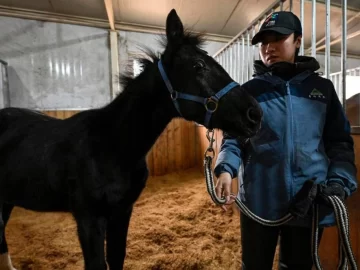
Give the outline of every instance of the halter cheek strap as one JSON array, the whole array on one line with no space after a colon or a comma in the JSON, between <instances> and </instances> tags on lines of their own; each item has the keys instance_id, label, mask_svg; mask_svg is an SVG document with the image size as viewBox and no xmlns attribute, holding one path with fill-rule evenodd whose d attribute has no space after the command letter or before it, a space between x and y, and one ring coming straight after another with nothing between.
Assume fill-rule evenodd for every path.
<instances>
[{"instance_id":1,"label":"halter cheek strap","mask_svg":"<svg viewBox=\"0 0 360 270\"><path fill-rule=\"evenodd\" d=\"M162 60L158 60L158 67L162 77L169 91L175 107L179 114L182 116L178 101L178 99L183 99L192 101L200 103L204 105L206 112L204 122L204 126L208 127L212 115L217 109L219 100L232 89L240 84L236 82L232 82L227 85L219 91L214 95L210 97L201 97L181 92L174 90L167 76L162 64Z\"/></svg>"}]
</instances>

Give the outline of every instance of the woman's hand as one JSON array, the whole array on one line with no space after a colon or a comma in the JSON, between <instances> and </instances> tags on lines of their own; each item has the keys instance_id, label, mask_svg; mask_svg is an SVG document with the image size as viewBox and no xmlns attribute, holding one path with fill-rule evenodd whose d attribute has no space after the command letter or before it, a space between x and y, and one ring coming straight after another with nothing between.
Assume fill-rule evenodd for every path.
<instances>
[{"instance_id":1,"label":"woman's hand","mask_svg":"<svg viewBox=\"0 0 360 270\"><path fill-rule=\"evenodd\" d=\"M225 211L227 211L227 209L226 205L231 205L235 200L236 196L232 195L231 192L231 188L232 178L230 174L226 172L224 172L219 175L217 183L215 189L216 194L218 198L220 198L225 197L226 201L227 202L223 205L221 205L221 208Z\"/></svg>"}]
</instances>

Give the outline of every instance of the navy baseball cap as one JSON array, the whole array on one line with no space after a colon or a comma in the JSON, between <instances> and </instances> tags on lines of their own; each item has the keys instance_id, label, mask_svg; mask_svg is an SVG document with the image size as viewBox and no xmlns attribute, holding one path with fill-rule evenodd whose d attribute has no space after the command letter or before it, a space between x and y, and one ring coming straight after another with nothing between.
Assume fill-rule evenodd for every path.
<instances>
[{"instance_id":1,"label":"navy baseball cap","mask_svg":"<svg viewBox=\"0 0 360 270\"><path fill-rule=\"evenodd\" d=\"M264 33L269 31L273 31L283 35L287 35L291 34L295 32L301 34L302 34L302 28L301 23L299 19L296 15L291 12L285 11L278 11L280 12L275 12L269 15L265 20L261 26L259 32L253 37L252 41L252 45L254 45L261 41L261 38Z\"/></svg>"}]
</instances>

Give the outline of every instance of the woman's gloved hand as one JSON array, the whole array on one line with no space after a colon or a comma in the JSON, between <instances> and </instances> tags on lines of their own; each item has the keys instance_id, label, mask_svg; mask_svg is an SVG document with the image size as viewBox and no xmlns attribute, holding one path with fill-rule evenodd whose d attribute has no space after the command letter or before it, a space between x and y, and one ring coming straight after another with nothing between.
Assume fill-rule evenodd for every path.
<instances>
[{"instance_id":1,"label":"woman's gloved hand","mask_svg":"<svg viewBox=\"0 0 360 270\"><path fill-rule=\"evenodd\" d=\"M318 196L320 201L325 204L331 207L332 207L332 205L328 197L329 196L337 196L343 201L345 201L346 197L346 193L343 186L337 182L333 181L329 181L326 185L320 185L320 188Z\"/></svg>"}]
</instances>

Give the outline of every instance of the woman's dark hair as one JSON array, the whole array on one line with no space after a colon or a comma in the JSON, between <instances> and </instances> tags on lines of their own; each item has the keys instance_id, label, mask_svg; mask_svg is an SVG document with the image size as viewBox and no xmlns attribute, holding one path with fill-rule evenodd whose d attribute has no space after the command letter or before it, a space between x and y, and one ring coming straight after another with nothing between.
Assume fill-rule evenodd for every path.
<instances>
[{"instance_id":1,"label":"woman's dark hair","mask_svg":"<svg viewBox=\"0 0 360 270\"><path fill-rule=\"evenodd\" d=\"M299 36L301 36L301 33L298 32L294 32L294 43L296 41ZM295 57L297 57L299 53L300 49L298 47L295 52Z\"/></svg>"}]
</instances>

